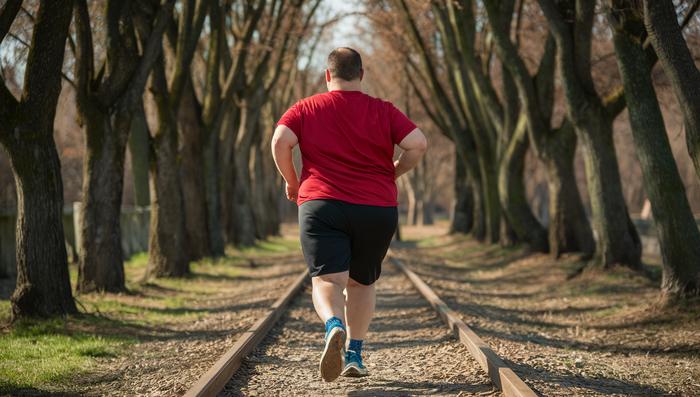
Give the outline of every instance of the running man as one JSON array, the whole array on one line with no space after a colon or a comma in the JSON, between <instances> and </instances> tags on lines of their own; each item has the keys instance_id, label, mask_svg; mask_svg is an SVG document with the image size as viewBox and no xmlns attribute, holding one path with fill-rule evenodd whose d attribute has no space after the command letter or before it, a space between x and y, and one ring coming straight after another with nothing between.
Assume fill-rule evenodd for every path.
<instances>
[{"instance_id":1,"label":"running man","mask_svg":"<svg viewBox=\"0 0 700 397\"><path fill-rule=\"evenodd\" d=\"M341 47L329 53L325 75L328 92L300 100L287 111L278 122L272 142L273 156L278 169L286 181L286 196L299 205L300 241L312 280L314 310L325 324L325 345L320 362L320 377L329 382L340 376L365 376L369 373L362 363L361 350L375 307L375 282L380 275L382 263L398 223L396 178L413 168L427 149L426 138L416 125L390 103L364 94L361 90L361 81L364 73L360 54L351 48ZM293 165L292 150L298 143L300 147L303 164L300 181ZM392 162L395 143L403 150L398 160Z\"/></svg>"}]
</instances>

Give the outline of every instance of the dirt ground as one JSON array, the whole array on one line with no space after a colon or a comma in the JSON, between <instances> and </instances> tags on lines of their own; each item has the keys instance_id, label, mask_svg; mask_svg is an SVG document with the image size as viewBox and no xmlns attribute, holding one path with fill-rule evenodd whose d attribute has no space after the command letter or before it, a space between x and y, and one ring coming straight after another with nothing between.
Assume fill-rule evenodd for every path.
<instances>
[{"instance_id":1,"label":"dirt ground","mask_svg":"<svg viewBox=\"0 0 700 397\"><path fill-rule=\"evenodd\" d=\"M393 266L385 264L378 286L377 312L364 347L364 361L371 375L365 378L341 378L329 384L321 380L318 367L323 337L323 326L314 312L308 290L296 298L289 310L254 353L245 362L225 388L222 396L275 396L279 395L324 396L328 395L373 396L439 395L444 396L482 396L497 395L487 376L455 337L438 318L433 310L415 290L409 280Z\"/></svg>"},{"instance_id":2,"label":"dirt ground","mask_svg":"<svg viewBox=\"0 0 700 397\"><path fill-rule=\"evenodd\" d=\"M176 299L178 306L149 307L149 313L155 312L163 315L164 322L143 323L125 313L101 323L106 326L82 330L106 337L111 334L128 335L138 342L124 346L124 351L95 360L94 367L80 373L70 379L50 387L15 390L10 395L32 396L37 395L139 396L180 396L257 320L305 268L300 253L296 253L256 258L255 267L240 262L218 265L237 268L235 277L201 274L193 276L193 282L208 290L199 293L183 295L180 290L154 285L146 286L138 294L124 295L108 294L104 297L92 297L103 303L107 299L119 300L120 305L157 305L160 300ZM153 297L155 288L160 299L145 302L141 298L144 294ZM79 326L92 327L91 323L78 322ZM169 314L185 315L170 320ZM69 323L70 328L78 326Z\"/></svg>"},{"instance_id":3,"label":"dirt ground","mask_svg":"<svg viewBox=\"0 0 700 397\"><path fill-rule=\"evenodd\" d=\"M451 308L462 314L463 319L532 387L545 396L644 396L665 395L700 396L700 310L697 305L683 308L661 309L658 304L658 282L622 268L586 271L579 276L570 277L583 263L578 256L568 256L556 262L547 255L529 255L521 249L503 249L497 246L485 246L463 237L426 237L445 233L439 227L427 230L405 230L404 235L417 239L394 251L439 294Z\"/></svg>"},{"instance_id":4,"label":"dirt ground","mask_svg":"<svg viewBox=\"0 0 700 397\"><path fill-rule=\"evenodd\" d=\"M575 254L556 261L545 255L530 255L522 249L482 245L464 236L446 236L443 226L402 229L404 242L395 246L393 253L417 273L541 396L700 396L700 310L697 305L663 310L658 305L658 281L622 268L586 271L572 278L583 263ZM313 310L308 290L299 295L269 335L225 387L222 396L312 395L382 396L431 395L471 396L498 395L483 371L403 275L387 262L378 285L377 313L366 342L365 362L372 376L361 379L341 379L330 384L319 380L318 361L322 346L323 328ZM179 396L249 328L304 268L300 253L295 252L260 258L252 268L248 263L234 263L236 277L196 275L208 293L190 293L184 297L162 285L146 285L138 293L119 297L121 307L155 305L149 308L153 324L139 322L136 314L111 319L107 329L89 329L84 331L106 336L113 332L130 334L139 342L127 345L120 354L96 358L94 367L71 378L71 384L62 384L48 390L20 390L11 395L45 395L49 392L68 395L153 396ZM651 267L649 273L658 275L658 267Z\"/></svg>"},{"instance_id":5,"label":"dirt ground","mask_svg":"<svg viewBox=\"0 0 700 397\"><path fill-rule=\"evenodd\" d=\"M239 336L255 323L281 293L304 268L298 254L284 259L280 258L274 263L258 263L249 276L233 281L214 298L209 297L204 301L193 300L187 305L193 309L206 310L209 314L200 321L158 330L152 341L139 344L126 356L104 362L95 372L102 375L89 377L84 385L86 394L120 396L146 395L153 396L170 396L181 395L227 350L233 345Z\"/></svg>"}]
</instances>

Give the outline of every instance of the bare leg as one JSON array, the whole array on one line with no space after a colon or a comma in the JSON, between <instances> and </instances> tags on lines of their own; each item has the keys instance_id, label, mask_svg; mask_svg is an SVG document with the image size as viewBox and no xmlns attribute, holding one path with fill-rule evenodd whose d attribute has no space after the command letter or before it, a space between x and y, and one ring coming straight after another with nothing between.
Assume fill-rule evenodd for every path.
<instances>
[{"instance_id":1,"label":"bare leg","mask_svg":"<svg viewBox=\"0 0 700 397\"><path fill-rule=\"evenodd\" d=\"M345 303L345 299L343 292L348 282L349 271L341 272L312 277L312 298L316 312L320 318L324 323L333 316L341 319L345 323L344 309Z\"/></svg>"},{"instance_id":2,"label":"bare leg","mask_svg":"<svg viewBox=\"0 0 700 397\"><path fill-rule=\"evenodd\" d=\"M347 320L346 324L349 336L348 340L353 339L361 340L365 339L375 308L375 285L372 284L368 286L357 282L348 277L346 293L347 299L346 301L345 312Z\"/></svg>"}]
</instances>

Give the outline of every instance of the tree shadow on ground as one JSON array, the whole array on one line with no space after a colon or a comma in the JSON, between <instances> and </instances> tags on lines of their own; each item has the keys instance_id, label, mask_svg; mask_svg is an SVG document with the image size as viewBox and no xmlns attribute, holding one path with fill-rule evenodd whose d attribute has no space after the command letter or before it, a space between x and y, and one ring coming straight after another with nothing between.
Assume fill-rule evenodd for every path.
<instances>
[{"instance_id":1,"label":"tree shadow on ground","mask_svg":"<svg viewBox=\"0 0 700 397\"><path fill-rule=\"evenodd\" d=\"M668 392L656 387L607 377L589 377L572 374L564 374L538 368L522 363L517 363L506 359L505 362L514 372L528 383L537 381L556 385L562 388L573 388L586 389L591 392L601 395L653 396L667 396Z\"/></svg>"},{"instance_id":2,"label":"tree shadow on ground","mask_svg":"<svg viewBox=\"0 0 700 397\"><path fill-rule=\"evenodd\" d=\"M381 379L379 385L372 385L372 387L366 389L352 390L347 393L348 396L379 396L383 397L404 396L427 395L434 395L448 392L456 394L464 393L467 394L486 394L494 390L490 384L477 384L477 385L462 383L424 382L414 382L390 380Z\"/></svg>"}]
</instances>

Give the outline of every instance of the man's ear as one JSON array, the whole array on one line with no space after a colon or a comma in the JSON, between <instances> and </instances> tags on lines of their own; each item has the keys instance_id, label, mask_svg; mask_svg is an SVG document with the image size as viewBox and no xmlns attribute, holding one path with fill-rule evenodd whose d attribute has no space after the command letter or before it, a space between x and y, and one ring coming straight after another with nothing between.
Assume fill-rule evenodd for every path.
<instances>
[{"instance_id":1,"label":"man's ear","mask_svg":"<svg viewBox=\"0 0 700 397\"><path fill-rule=\"evenodd\" d=\"M360 80L361 82L364 76L364 69L361 69L360 74Z\"/></svg>"},{"instance_id":2,"label":"man's ear","mask_svg":"<svg viewBox=\"0 0 700 397\"><path fill-rule=\"evenodd\" d=\"M327 69L325 71L325 75L326 81L328 84L331 80L331 75L329 70Z\"/></svg>"}]
</instances>

